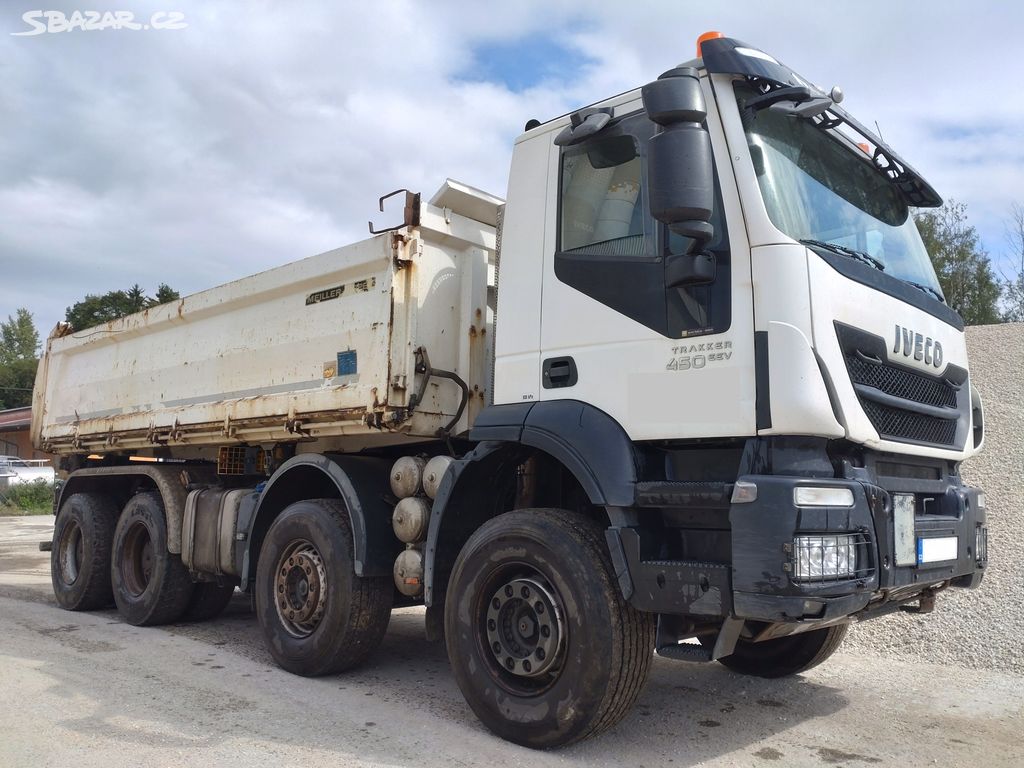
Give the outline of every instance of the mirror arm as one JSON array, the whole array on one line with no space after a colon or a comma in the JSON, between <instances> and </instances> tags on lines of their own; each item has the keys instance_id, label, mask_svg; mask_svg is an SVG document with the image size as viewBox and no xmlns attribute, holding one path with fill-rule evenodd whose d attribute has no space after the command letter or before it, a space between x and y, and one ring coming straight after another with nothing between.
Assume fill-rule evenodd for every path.
<instances>
[{"instance_id":1,"label":"mirror arm","mask_svg":"<svg viewBox=\"0 0 1024 768\"><path fill-rule=\"evenodd\" d=\"M744 127L748 127L757 112L783 102L793 102L793 107L787 111L802 117L809 117L822 113L833 106L833 100L826 96L815 96L807 86L792 86L776 88L768 92L744 101L741 116Z\"/></svg>"}]
</instances>

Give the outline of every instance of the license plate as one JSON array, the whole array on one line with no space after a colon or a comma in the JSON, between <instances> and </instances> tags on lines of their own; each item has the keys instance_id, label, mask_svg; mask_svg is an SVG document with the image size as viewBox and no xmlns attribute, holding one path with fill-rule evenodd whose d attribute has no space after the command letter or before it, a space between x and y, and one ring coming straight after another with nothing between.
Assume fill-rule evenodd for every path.
<instances>
[{"instance_id":1,"label":"license plate","mask_svg":"<svg viewBox=\"0 0 1024 768\"><path fill-rule=\"evenodd\" d=\"M917 558L918 564L956 560L958 556L958 537L927 538L919 538L917 544Z\"/></svg>"},{"instance_id":2,"label":"license plate","mask_svg":"<svg viewBox=\"0 0 1024 768\"><path fill-rule=\"evenodd\" d=\"M893 501L894 545L895 562L897 566L912 566L917 564L918 556L915 538L915 497L911 494L894 494Z\"/></svg>"}]
</instances>

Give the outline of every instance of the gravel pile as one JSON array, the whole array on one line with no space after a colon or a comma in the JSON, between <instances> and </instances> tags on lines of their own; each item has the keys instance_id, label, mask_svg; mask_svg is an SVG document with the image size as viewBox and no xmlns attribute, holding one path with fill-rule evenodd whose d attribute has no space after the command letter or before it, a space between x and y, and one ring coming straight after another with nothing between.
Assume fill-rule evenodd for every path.
<instances>
[{"instance_id":1,"label":"gravel pile","mask_svg":"<svg viewBox=\"0 0 1024 768\"><path fill-rule=\"evenodd\" d=\"M845 643L848 647L982 669L998 669L1024 673L1024 323L971 327L967 331L972 381L982 395L985 415L986 437L982 453L962 465L961 472L966 482L985 489L988 509L990 567L979 590L950 590L937 596L935 613L921 616L900 613L854 626Z\"/></svg>"}]
</instances>

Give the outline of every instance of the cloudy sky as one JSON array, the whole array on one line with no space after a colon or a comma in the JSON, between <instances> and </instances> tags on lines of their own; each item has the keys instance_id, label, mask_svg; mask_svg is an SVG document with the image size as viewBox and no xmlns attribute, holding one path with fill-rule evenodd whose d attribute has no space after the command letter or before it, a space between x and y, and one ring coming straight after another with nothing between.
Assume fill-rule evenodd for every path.
<instances>
[{"instance_id":1,"label":"cloudy sky","mask_svg":"<svg viewBox=\"0 0 1024 768\"><path fill-rule=\"evenodd\" d=\"M1012 201L1024 202L1023 3L975 2L764 2L633 2L522 0L506 3L381 0L374 4L277 2L116 1L87 4L35 1L0 5L0 319L24 305L32 311L43 336L80 297L138 283L151 293L161 281L186 294L365 237L377 196L403 186L431 194L447 175L504 196L511 143L528 118L547 118L639 85L692 55L696 35L713 28L764 49L822 86L840 84L847 96L844 106L869 125L878 120L884 136L948 198L962 200L996 264L1010 271L1005 225ZM157 11L178 11L186 26L180 29L75 31L29 35L24 11L129 11L143 24Z\"/></svg>"}]
</instances>

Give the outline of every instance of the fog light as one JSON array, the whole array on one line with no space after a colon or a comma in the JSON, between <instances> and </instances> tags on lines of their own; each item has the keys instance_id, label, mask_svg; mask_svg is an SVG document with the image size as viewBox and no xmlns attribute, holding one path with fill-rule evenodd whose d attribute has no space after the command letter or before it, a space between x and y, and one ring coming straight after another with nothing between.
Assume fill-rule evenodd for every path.
<instances>
[{"instance_id":1,"label":"fog light","mask_svg":"<svg viewBox=\"0 0 1024 768\"><path fill-rule=\"evenodd\" d=\"M975 555L977 562L982 563L987 562L987 528L979 524L976 529Z\"/></svg>"},{"instance_id":2,"label":"fog light","mask_svg":"<svg viewBox=\"0 0 1024 768\"><path fill-rule=\"evenodd\" d=\"M854 505L854 497L851 489L840 487L796 487L794 491L794 503L798 506L831 506L850 507Z\"/></svg>"},{"instance_id":3,"label":"fog light","mask_svg":"<svg viewBox=\"0 0 1024 768\"><path fill-rule=\"evenodd\" d=\"M794 540L794 560L792 568L792 581L808 582L847 579L854 578L857 574L857 546L863 542L863 537L859 534L831 535L798 536Z\"/></svg>"}]
</instances>

